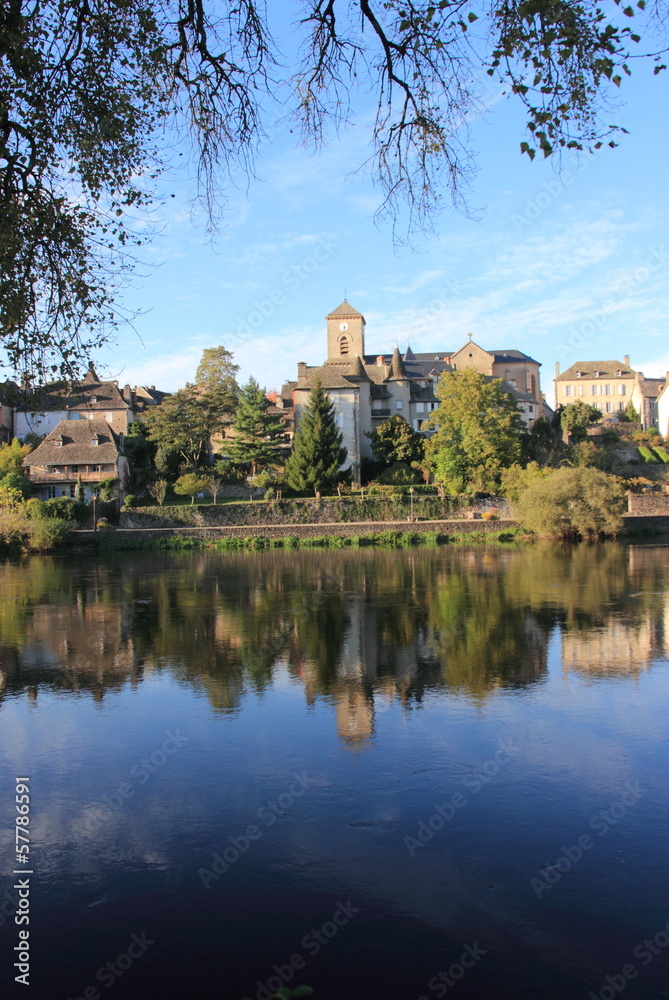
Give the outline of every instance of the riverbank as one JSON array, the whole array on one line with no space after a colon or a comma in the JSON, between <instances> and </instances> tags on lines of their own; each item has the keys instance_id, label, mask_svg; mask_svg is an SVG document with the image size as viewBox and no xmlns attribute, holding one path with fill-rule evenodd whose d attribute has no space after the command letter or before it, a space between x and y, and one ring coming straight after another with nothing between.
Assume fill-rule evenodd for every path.
<instances>
[{"instance_id":1,"label":"riverbank","mask_svg":"<svg viewBox=\"0 0 669 1000\"><path fill-rule=\"evenodd\" d=\"M318 522L303 524L264 524L248 525L117 528L95 533L91 530L79 530L73 533L72 540L78 548L109 550L210 548L227 549L295 548L310 547L339 548L350 545L372 545L405 546L446 544L456 542L495 542L528 541L532 538L512 519L489 520L452 518L435 521L392 521ZM624 517L623 538L669 534L669 516L628 516Z\"/></svg>"},{"instance_id":2,"label":"riverbank","mask_svg":"<svg viewBox=\"0 0 669 1000\"><path fill-rule=\"evenodd\" d=\"M148 528L122 528L101 532L79 530L74 533L73 540L77 546L104 549L180 548L206 547L227 548L252 548L275 547L294 548L305 546L341 547L345 545L402 545L439 544L460 539L471 541L509 541L524 535L518 525L510 520L485 521L479 520L448 519L437 521L372 521L295 524L268 524L210 527Z\"/></svg>"}]
</instances>

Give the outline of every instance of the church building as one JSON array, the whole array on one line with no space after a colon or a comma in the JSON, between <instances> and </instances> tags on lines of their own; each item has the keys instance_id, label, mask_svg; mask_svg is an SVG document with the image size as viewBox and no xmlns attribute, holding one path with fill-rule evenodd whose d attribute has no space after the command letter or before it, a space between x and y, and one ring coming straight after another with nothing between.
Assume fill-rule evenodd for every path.
<instances>
[{"instance_id":1,"label":"church building","mask_svg":"<svg viewBox=\"0 0 669 1000\"><path fill-rule=\"evenodd\" d=\"M472 368L491 378L503 378L506 388L515 398L528 429L548 409L541 396L539 372L540 363L517 350L487 351L475 344L470 334L467 343L457 351L441 349L432 352L414 353L409 346L402 355L397 345L391 354L369 355L365 353L365 317L345 301L327 316L327 360L320 367L299 363L297 381L286 383L281 391L284 407L293 407L296 427L302 408L308 404L310 391L319 379L333 403L347 453L346 468L351 468L354 481L359 481L362 458L373 458L368 434L381 422L395 415L402 415L414 430L420 431L423 423L439 404L435 391L442 373Z\"/></svg>"}]
</instances>

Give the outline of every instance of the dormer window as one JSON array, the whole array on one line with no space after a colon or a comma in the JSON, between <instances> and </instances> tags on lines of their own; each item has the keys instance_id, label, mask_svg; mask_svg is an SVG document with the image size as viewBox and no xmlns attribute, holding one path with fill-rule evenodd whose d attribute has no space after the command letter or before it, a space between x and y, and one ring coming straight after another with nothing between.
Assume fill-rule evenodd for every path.
<instances>
[{"instance_id":1,"label":"dormer window","mask_svg":"<svg viewBox=\"0 0 669 1000\"><path fill-rule=\"evenodd\" d=\"M620 377L622 376L622 371L620 370L619 369L616 373L617 376Z\"/></svg>"},{"instance_id":2,"label":"dormer window","mask_svg":"<svg viewBox=\"0 0 669 1000\"><path fill-rule=\"evenodd\" d=\"M594 377L598 377L600 374L599 370L595 370L594 373Z\"/></svg>"},{"instance_id":3,"label":"dormer window","mask_svg":"<svg viewBox=\"0 0 669 1000\"><path fill-rule=\"evenodd\" d=\"M53 442L55 447L61 447L63 442L61 437L57 437Z\"/></svg>"},{"instance_id":4,"label":"dormer window","mask_svg":"<svg viewBox=\"0 0 669 1000\"><path fill-rule=\"evenodd\" d=\"M579 371L575 371L577 372L575 374L577 378L580 378L582 373Z\"/></svg>"},{"instance_id":5,"label":"dormer window","mask_svg":"<svg viewBox=\"0 0 669 1000\"><path fill-rule=\"evenodd\" d=\"M95 394L93 394L90 398L91 403L96 404L98 401L98 396Z\"/></svg>"},{"instance_id":6,"label":"dormer window","mask_svg":"<svg viewBox=\"0 0 669 1000\"><path fill-rule=\"evenodd\" d=\"M95 446L99 445L99 436L96 434L91 440L91 446Z\"/></svg>"}]
</instances>

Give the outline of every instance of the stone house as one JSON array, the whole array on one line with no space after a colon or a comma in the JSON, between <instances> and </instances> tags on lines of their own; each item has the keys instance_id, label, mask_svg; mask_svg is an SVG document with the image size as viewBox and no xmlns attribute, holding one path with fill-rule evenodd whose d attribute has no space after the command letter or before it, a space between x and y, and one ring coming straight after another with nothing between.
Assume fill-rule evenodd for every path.
<instances>
[{"instance_id":1,"label":"stone house","mask_svg":"<svg viewBox=\"0 0 669 1000\"><path fill-rule=\"evenodd\" d=\"M602 412L603 420L616 419L618 414L624 411L631 402L639 414L642 428L658 427L658 398L666 383L665 378L646 378L642 373L631 368L629 356L624 356L623 360L579 361L561 374L556 363L555 394L556 406L565 406L580 400L594 406Z\"/></svg>"},{"instance_id":2,"label":"stone house","mask_svg":"<svg viewBox=\"0 0 669 1000\"><path fill-rule=\"evenodd\" d=\"M346 468L351 468L354 481L359 481L362 460L373 458L369 435L379 423L395 415L402 415L415 431L420 431L424 422L439 404L435 391L442 374L473 367L489 378L498 377L506 381L505 387L514 397L527 426L531 427L538 416L551 412L540 395L539 362L517 350L487 352L474 343L470 336L467 344L457 352L442 349L432 352L414 353L409 345L403 355L396 346L392 353L369 355L365 353L365 317L346 300L326 317L327 360L319 367L299 363L297 380L284 384L279 403L286 409L292 409L296 425L303 407L308 405L310 391L319 380L334 404L336 416L347 452Z\"/></svg>"},{"instance_id":3,"label":"stone house","mask_svg":"<svg viewBox=\"0 0 669 1000\"><path fill-rule=\"evenodd\" d=\"M118 478L121 487L127 480L129 472L127 460L123 453L122 436L115 433L105 419L93 418L86 420L61 420L33 452L24 459L23 465L26 478L38 488L40 499L48 499L61 496L74 497L79 479L83 482L86 500L90 499L102 480L111 477Z\"/></svg>"},{"instance_id":4,"label":"stone house","mask_svg":"<svg viewBox=\"0 0 669 1000\"><path fill-rule=\"evenodd\" d=\"M63 420L105 420L115 434L126 434L133 420L140 419L147 409L160 404L167 394L150 387L124 385L121 389L116 381L100 381L92 366L81 382L70 383L61 381L32 389L28 388L22 392L20 402L14 407L14 435L22 439L29 434L40 436L51 431Z\"/></svg>"}]
</instances>

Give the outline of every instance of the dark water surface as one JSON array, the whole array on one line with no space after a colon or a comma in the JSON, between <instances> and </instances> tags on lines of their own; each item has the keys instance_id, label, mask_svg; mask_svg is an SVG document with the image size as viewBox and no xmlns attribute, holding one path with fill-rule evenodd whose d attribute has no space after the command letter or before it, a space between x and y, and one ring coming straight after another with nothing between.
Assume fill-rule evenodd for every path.
<instances>
[{"instance_id":1,"label":"dark water surface","mask_svg":"<svg viewBox=\"0 0 669 1000\"><path fill-rule=\"evenodd\" d=\"M311 985L317 1000L453 998L657 998L669 996L669 547L608 545L573 549L446 548L432 551L265 552L256 554L124 554L106 558L34 559L0 565L0 832L3 880L0 890L0 992L45 1000L84 997L265 1000L280 986ZM29 776L31 793L30 987L16 984L14 777Z\"/></svg>"}]
</instances>

